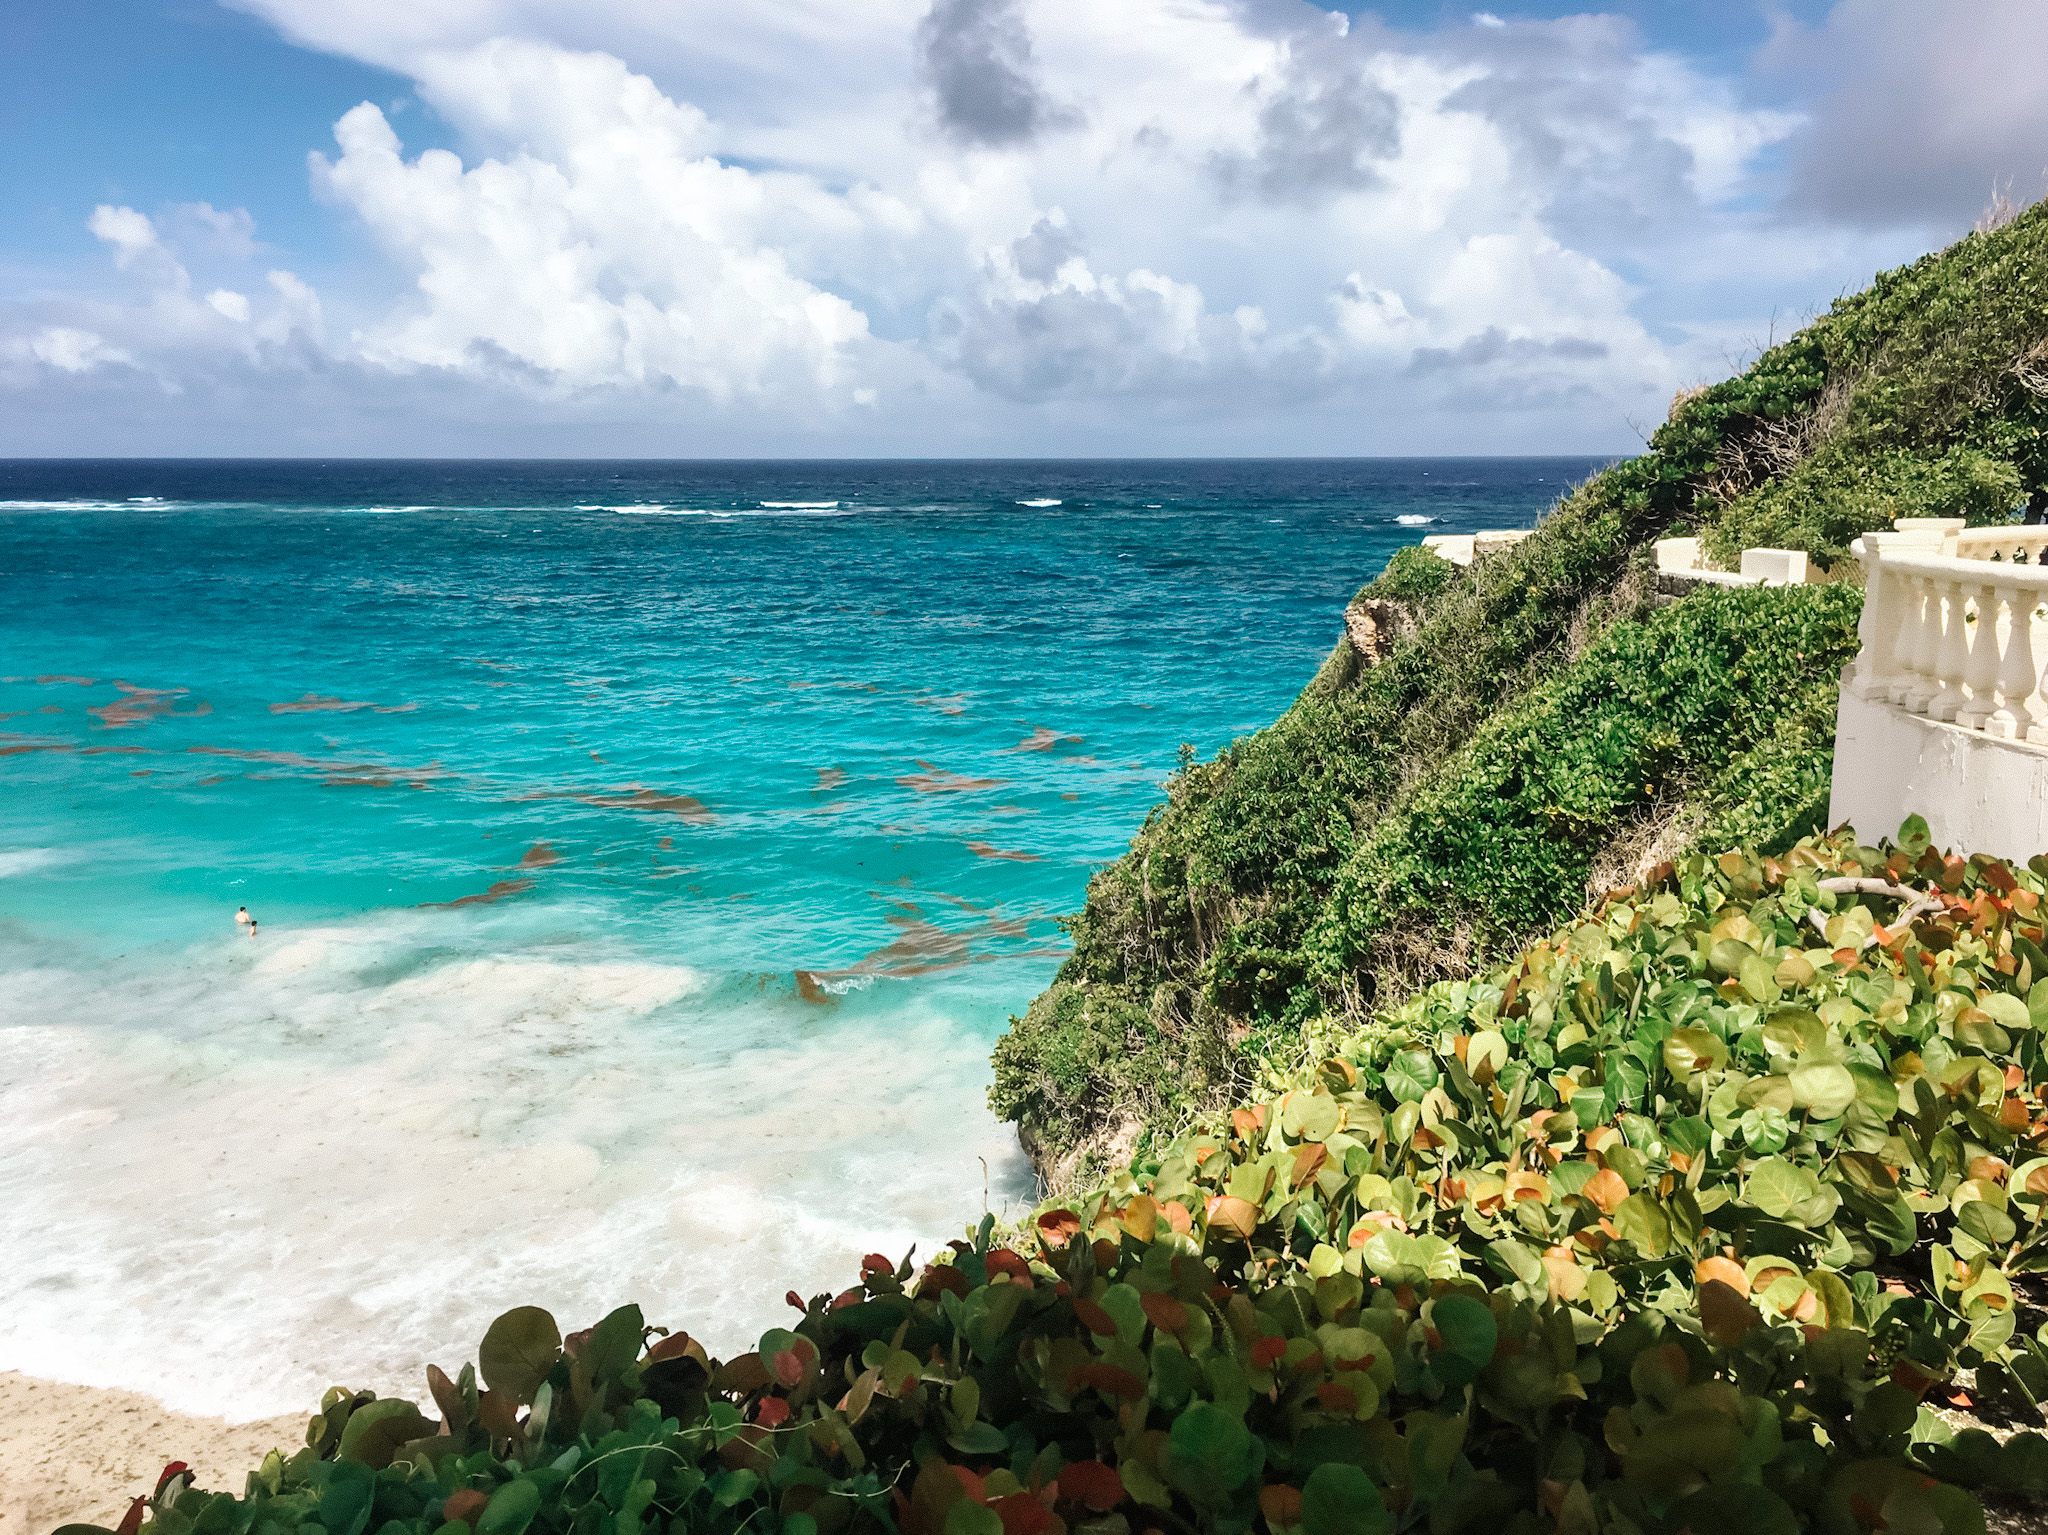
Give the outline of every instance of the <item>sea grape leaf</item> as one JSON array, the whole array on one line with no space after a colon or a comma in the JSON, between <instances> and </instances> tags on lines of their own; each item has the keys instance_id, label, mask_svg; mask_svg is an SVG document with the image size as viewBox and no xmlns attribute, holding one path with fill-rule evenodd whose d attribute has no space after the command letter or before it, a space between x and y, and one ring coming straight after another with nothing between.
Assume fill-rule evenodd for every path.
<instances>
[{"instance_id":1,"label":"sea grape leaf","mask_svg":"<svg viewBox=\"0 0 2048 1535\"><path fill-rule=\"evenodd\" d=\"M1212 1402L1195 1401L1174 1420L1169 1436L1164 1471L1166 1482L1200 1505L1218 1507L1251 1476L1256 1466L1256 1442L1242 1416Z\"/></svg>"},{"instance_id":2,"label":"sea grape leaf","mask_svg":"<svg viewBox=\"0 0 2048 1535\"><path fill-rule=\"evenodd\" d=\"M1827 1062L1798 1065L1789 1076L1794 1103L1805 1108L1812 1119L1826 1120L1838 1117L1857 1099L1857 1080L1845 1066Z\"/></svg>"},{"instance_id":3,"label":"sea grape leaf","mask_svg":"<svg viewBox=\"0 0 2048 1535\"><path fill-rule=\"evenodd\" d=\"M535 1392L561 1357L561 1335L552 1315L542 1308L524 1305L504 1313L491 1324L479 1348L478 1362L488 1388L510 1396L519 1405L531 1404Z\"/></svg>"},{"instance_id":4,"label":"sea grape leaf","mask_svg":"<svg viewBox=\"0 0 2048 1535\"><path fill-rule=\"evenodd\" d=\"M1469 1296L1453 1294L1440 1298L1431 1310L1431 1323L1441 1339L1441 1348L1432 1359L1432 1367L1440 1382L1455 1389L1476 1380L1493 1358L1498 1336L1497 1322L1488 1307Z\"/></svg>"},{"instance_id":5,"label":"sea grape leaf","mask_svg":"<svg viewBox=\"0 0 2048 1535\"><path fill-rule=\"evenodd\" d=\"M1300 1522L1305 1535L1387 1535L1392 1529L1392 1521L1380 1490L1365 1471L1354 1465L1328 1460L1313 1469L1301 1491Z\"/></svg>"},{"instance_id":6,"label":"sea grape leaf","mask_svg":"<svg viewBox=\"0 0 2048 1535\"><path fill-rule=\"evenodd\" d=\"M1397 1100L1417 1104L1440 1080L1440 1072L1436 1060L1427 1050L1411 1049L1398 1052L1388 1064L1385 1074L1388 1089Z\"/></svg>"}]
</instances>

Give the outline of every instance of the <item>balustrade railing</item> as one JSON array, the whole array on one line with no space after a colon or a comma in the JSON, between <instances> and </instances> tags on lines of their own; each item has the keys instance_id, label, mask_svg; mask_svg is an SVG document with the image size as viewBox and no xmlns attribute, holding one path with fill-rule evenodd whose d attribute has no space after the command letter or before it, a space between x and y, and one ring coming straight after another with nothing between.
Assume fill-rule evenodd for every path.
<instances>
[{"instance_id":1,"label":"balustrade railing","mask_svg":"<svg viewBox=\"0 0 2048 1535\"><path fill-rule=\"evenodd\" d=\"M1865 536L1851 547L1866 566L1866 600L1860 628L1862 650L1844 686L1866 700L1881 701L1994 737L2048 744L2048 703L2042 696L2041 663L2048 649L2048 527L1964 529L1949 523Z\"/></svg>"}]
</instances>

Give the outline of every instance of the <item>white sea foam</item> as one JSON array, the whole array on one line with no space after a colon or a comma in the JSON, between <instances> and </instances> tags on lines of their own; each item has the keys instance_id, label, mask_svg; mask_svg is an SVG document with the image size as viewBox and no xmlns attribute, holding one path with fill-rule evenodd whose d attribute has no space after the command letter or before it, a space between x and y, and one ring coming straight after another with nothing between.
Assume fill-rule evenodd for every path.
<instances>
[{"instance_id":1,"label":"white sea foam","mask_svg":"<svg viewBox=\"0 0 2048 1535\"><path fill-rule=\"evenodd\" d=\"M1063 501L1059 499L1040 498L1020 500L1015 503L1019 505L1031 508L1048 508L1062 505Z\"/></svg>"},{"instance_id":2,"label":"white sea foam","mask_svg":"<svg viewBox=\"0 0 2048 1535\"><path fill-rule=\"evenodd\" d=\"M840 505L836 499L832 501L763 501L759 503L762 508L774 510L828 510L835 509Z\"/></svg>"},{"instance_id":3,"label":"white sea foam","mask_svg":"<svg viewBox=\"0 0 2048 1535\"><path fill-rule=\"evenodd\" d=\"M0 500L0 511L70 511L125 510L129 509L128 503L111 501L86 499L42 500L34 499Z\"/></svg>"},{"instance_id":4,"label":"white sea foam","mask_svg":"<svg viewBox=\"0 0 2048 1535\"><path fill-rule=\"evenodd\" d=\"M1418 526L1432 524L1436 519L1427 515L1415 514L1399 514L1395 520L1399 526Z\"/></svg>"},{"instance_id":5,"label":"white sea foam","mask_svg":"<svg viewBox=\"0 0 2048 1535\"><path fill-rule=\"evenodd\" d=\"M24 849L0 849L0 878L22 875L74 861L78 854L55 848L28 848Z\"/></svg>"},{"instance_id":6,"label":"white sea foam","mask_svg":"<svg viewBox=\"0 0 2048 1535\"><path fill-rule=\"evenodd\" d=\"M0 1249L10 1254L9 1305L0 1312L0 1368L146 1390L182 1410L247 1417L306 1408L336 1382L420 1398L424 1363L468 1360L491 1317L515 1303L542 1303L574 1327L629 1299L729 1356L787 1315L782 1295L844 1288L864 1252L930 1248L977 1214L984 1156L999 1196L1026 1192L1022 1159L982 1105L987 1045L908 987L878 988L823 1011L590 941L477 944L491 916L422 912L206 945L181 954L114 963L12 947L0 964Z\"/></svg>"}]
</instances>

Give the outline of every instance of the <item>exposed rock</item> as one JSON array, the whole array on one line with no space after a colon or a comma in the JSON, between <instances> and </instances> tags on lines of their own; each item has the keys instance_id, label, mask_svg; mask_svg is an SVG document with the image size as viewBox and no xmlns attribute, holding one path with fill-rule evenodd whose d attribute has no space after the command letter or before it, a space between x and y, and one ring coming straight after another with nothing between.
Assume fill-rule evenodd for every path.
<instances>
[{"instance_id":1,"label":"exposed rock","mask_svg":"<svg viewBox=\"0 0 2048 1535\"><path fill-rule=\"evenodd\" d=\"M1346 634L1352 648L1364 664L1373 666L1390 655L1397 640L1416 632L1415 617L1405 604L1391 599L1362 599L1346 609L1344 616Z\"/></svg>"},{"instance_id":2,"label":"exposed rock","mask_svg":"<svg viewBox=\"0 0 2048 1535\"><path fill-rule=\"evenodd\" d=\"M1141 1121L1130 1113L1125 1112L1086 1131L1062 1153L1056 1154L1028 1122L1018 1124L1019 1143L1050 1195L1055 1197L1128 1165L1144 1127Z\"/></svg>"}]
</instances>

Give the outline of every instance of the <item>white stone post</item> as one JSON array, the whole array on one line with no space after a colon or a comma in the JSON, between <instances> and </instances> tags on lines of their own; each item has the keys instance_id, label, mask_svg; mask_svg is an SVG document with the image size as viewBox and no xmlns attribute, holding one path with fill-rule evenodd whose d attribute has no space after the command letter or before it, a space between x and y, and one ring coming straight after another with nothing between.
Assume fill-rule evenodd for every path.
<instances>
[{"instance_id":1,"label":"white stone post","mask_svg":"<svg viewBox=\"0 0 2048 1535\"><path fill-rule=\"evenodd\" d=\"M1966 671L1966 685L1970 698L1956 711L1955 722L1965 728L1982 729L1999 706L1998 684L2001 673L1998 622L2001 593L1992 576L2001 566L1987 561L1985 567L1986 578L1975 586L1976 626Z\"/></svg>"},{"instance_id":2,"label":"white stone post","mask_svg":"<svg viewBox=\"0 0 2048 1535\"><path fill-rule=\"evenodd\" d=\"M1987 719L1983 728L1990 734L2005 739L2030 740L2035 717L2028 703L2039 682L2039 671L2034 656L2031 631L2036 592L2029 586L2003 588L2000 593L2010 615L2010 628L1998 681L1999 706Z\"/></svg>"},{"instance_id":3,"label":"white stone post","mask_svg":"<svg viewBox=\"0 0 2048 1535\"><path fill-rule=\"evenodd\" d=\"M1941 691L1938 671L1942 633L1942 595L1940 586L1931 578L1917 573L1910 578L1915 596L1909 600L1907 616L1913 631L1909 650L1903 643L1900 652L1910 657L1904 677L1893 689L1891 696L1894 703L1915 713L1925 713L1930 700Z\"/></svg>"},{"instance_id":4,"label":"white stone post","mask_svg":"<svg viewBox=\"0 0 2048 1535\"><path fill-rule=\"evenodd\" d=\"M1943 628L1935 669L1942 689L1928 701L1924 711L1930 718L1950 721L1968 700L1965 682L1969 659L1969 647L1965 587L1961 581L1952 579L1936 583L1943 606Z\"/></svg>"}]
</instances>

